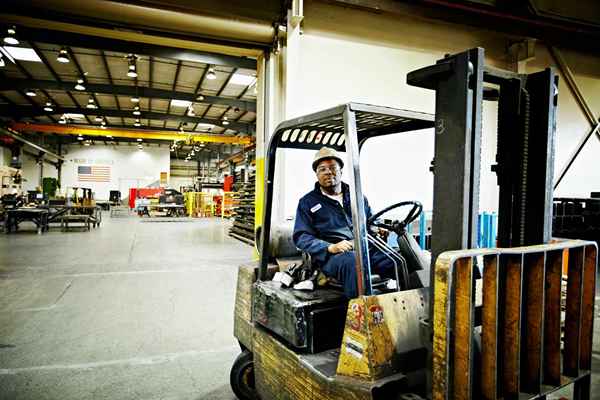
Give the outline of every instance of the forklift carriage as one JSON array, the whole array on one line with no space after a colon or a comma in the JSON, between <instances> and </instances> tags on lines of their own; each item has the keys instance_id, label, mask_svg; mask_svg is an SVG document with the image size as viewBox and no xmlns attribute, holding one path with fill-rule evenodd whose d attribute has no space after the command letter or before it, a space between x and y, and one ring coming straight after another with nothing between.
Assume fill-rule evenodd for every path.
<instances>
[{"instance_id":1,"label":"forklift carriage","mask_svg":"<svg viewBox=\"0 0 600 400\"><path fill-rule=\"evenodd\" d=\"M350 103L281 123L270 140L267 157L265 204L260 242L260 262L239 267L233 331L242 348L230 375L233 390L239 399L511 399L541 398L571 383L576 399L589 399L597 250L595 242L551 239L555 120L558 78L550 68L527 76L484 66L484 49L477 48L439 60L435 65L409 73L407 83L436 91L436 115L378 106ZM324 287L308 293L284 288L271 280L275 271L300 254L291 241L291 233L271 224L277 148L317 150L324 145L346 152L359 292L359 297L348 301L340 291ZM368 138L429 128L435 128L434 189L431 268L409 242L399 243L399 259L415 263L430 275L399 285L401 290L383 294L373 291L368 246L372 241L365 215L359 167L359 149ZM498 249L475 249L478 211L482 100L498 101L498 142L496 171L499 188ZM562 295L562 282L566 275L566 297Z\"/></svg>"}]
</instances>

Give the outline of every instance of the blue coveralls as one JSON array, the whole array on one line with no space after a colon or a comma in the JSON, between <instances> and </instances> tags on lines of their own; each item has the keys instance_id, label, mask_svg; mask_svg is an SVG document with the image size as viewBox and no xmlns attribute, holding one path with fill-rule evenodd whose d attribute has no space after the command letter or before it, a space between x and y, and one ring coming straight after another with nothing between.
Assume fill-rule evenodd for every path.
<instances>
[{"instance_id":1,"label":"blue coveralls","mask_svg":"<svg viewBox=\"0 0 600 400\"><path fill-rule=\"evenodd\" d=\"M349 298L354 298L358 296L357 283L357 276L355 266L355 251L350 251L331 255L327 250L328 246L344 240L354 241L349 190L349 186L342 181L343 207L336 201L324 195L317 181L314 189L300 199L296 214L293 238L294 244L300 249L310 254L312 262L327 276L334 278L343 284L345 294ZM384 277L395 277L393 262L377 249L369 246L369 254L372 272ZM367 219L372 215L367 199L364 199L365 213Z\"/></svg>"}]
</instances>

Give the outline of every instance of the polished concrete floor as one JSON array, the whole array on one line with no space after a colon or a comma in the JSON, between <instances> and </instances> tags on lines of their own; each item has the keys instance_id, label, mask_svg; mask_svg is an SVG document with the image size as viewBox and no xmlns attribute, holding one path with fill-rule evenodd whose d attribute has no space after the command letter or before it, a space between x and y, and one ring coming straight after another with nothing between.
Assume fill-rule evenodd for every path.
<instances>
[{"instance_id":1,"label":"polished concrete floor","mask_svg":"<svg viewBox=\"0 0 600 400\"><path fill-rule=\"evenodd\" d=\"M101 227L90 232L61 233L56 227L47 234L37 235L25 225L20 233L0 236L0 399L112 399L142 399L146 400L203 399L231 400L235 398L229 387L229 368L239 351L232 334L233 305L237 265L252 258L252 248L226 236L228 223L217 219L204 219L191 222L141 222L136 218L105 218Z\"/></svg>"},{"instance_id":2,"label":"polished concrete floor","mask_svg":"<svg viewBox=\"0 0 600 400\"><path fill-rule=\"evenodd\" d=\"M237 265L252 258L252 248L228 237L226 233L229 222L218 219L204 219L191 222L144 222L131 218L105 218L101 228L86 232L61 233L56 228L44 235L36 235L33 229L10 235L0 235L0 399L57 399L229 400L234 400L228 381L230 367L239 350L232 335L232 318ZM600 372L600 317L596 311L593 368ZM600 373L592 381L592 399L600 399ZM568 389L560 394L572 399Z\"/></svg>"}]
</instances>

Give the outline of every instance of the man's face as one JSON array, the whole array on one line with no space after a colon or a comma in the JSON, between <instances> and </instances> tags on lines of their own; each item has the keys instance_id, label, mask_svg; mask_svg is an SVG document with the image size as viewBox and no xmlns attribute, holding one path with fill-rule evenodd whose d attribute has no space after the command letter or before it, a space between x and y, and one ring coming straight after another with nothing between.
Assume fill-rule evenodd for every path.
<instances>
[{"instance_id":1,"label":"man's face","mask_svg":"<svg viewBox=\"0 0 600 400\"><path fill-rule=\"evenodd\" d=\"M338 185L341 181L341 175L342 177L341 169L338 163L335 159L325 159L318 164L316 170L316 175L320 186L324 188L334 187Z\"/></svg>"}]
</instances>

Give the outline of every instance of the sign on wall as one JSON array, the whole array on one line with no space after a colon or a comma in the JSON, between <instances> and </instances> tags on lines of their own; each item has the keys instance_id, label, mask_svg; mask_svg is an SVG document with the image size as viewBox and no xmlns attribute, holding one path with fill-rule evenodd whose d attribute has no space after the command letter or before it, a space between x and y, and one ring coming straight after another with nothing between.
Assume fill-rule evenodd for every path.
<instances>
[{"instance_id":1,"label":"sign on wall","mask_svg":"<svg viewBox=\"0 0 600 400\"><path fill-rule=\"evenodd\" d=\"M166 172L160 172L160 185L162 186L166 186L168 182L168 173Z\"/></svg>"},{"instance_id":2,"label":"sign on wall","mask_svg":"<svg viewBox=\"0 0 600 400\"><path fill-rule=\"evenodd\" d=\"M111 168L110 166L80 165L77 168L77 175L78 181L83 182L110 182Z\"/></svg>"}]
</instances>

